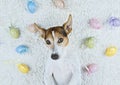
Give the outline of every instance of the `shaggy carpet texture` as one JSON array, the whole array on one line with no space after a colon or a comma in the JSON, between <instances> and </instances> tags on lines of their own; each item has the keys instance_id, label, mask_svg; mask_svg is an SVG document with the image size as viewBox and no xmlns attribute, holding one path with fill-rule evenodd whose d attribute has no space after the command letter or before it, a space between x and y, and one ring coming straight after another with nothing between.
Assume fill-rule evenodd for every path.
<instances>
[{"instance_id":1,"label":"shaggy carpet texture","mask_svg":"<svg viewBox=\"0 0 120 85\"><path fill-rule=\"evenodd\" d=\"M88 76L85 72L81 69L81 75L82 73L81 80L79 80L83 83L80 85L120 85L120 65L119 67L120 61L120 27L111 27L107 22L108 18L112 16L120 17L120 0L65 0L65 5L67 6L63 9L56 8L53 4L52 0L36 0L38 4L38 8L36 12L37 13L31 14L26 10L26 6L27 0L0 0L0 85L44 85L43 78L45 63L50 54L49 50L46 46L41 38L39 38L39 34L37 33L32 33L27 30L28 25L29 25L35 22L39 24L43 27L47 29L47 28L58 25L63 25L63 24L67 19L69 14L72 14L73 18L73 30L69 37L70 37L70 44L72 49L68 50L68 55L77 54L79 62L81 63L81 66L78 65L78 69L79 68L82 68L88 64L92 63L96 63L98 66L98 71ZM96 40L95 46L93 49L85 48L81 48L81 45L84 39L91 36L94 36ZM11 38L9 30L9 26L12 24L18 27L21 31L21 35L19 39L15 39ZM103 24L102 28L98 30L94 29L93 29L89 26L88 21L88 20L92 18L96 18L100 20ZM116 55L112 57L108 57L104 55L105 49L110 46L115 46L119 49ZM22 74L17 68L16 64L18 64L19 63L24 63L30 66L31 71L27 74ZM17 53L16 54L15 48L19 45L20 45L23 44L29 46L29 52L26 53L21 55Z\"/></svg>"}]
</instances>

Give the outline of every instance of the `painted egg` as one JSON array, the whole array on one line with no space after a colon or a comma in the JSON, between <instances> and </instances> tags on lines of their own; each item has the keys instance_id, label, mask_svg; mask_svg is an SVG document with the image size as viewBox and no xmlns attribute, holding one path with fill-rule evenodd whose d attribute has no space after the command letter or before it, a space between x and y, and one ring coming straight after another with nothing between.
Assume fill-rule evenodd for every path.
<instances>
[{"instance_id":1,"label":"painted egg","mask_svg":"<svg viewBox=\"0 0 120 85\"><path fill-rule=\"evenodd\" d=\"M89 23L92 28L96 29L100 29L102 26L101 22L97 19L93 18L89 20Z\"/></svg>"},{"instance_id":2,"label":"painted egg","mask_svg":"<svg viewBox=\"0 0 120 85\"><path fill-rule=\"evenodd\" d=\"M84 43L86 47L91 48L93 48L95 44L95 42L94 37L89 37L87 38L86 38Z\"/></svg>"},{"instance_id":3,"label":"painted egg","mask_svg":"<svg viewBox=\"0 0 120 85\"><path fill-rule=\"evenodd\" d=\"M28 52L28 48L29 49L27 46L23 45L19 45L16 49L16 52L20 54L22 54Z\"/></svg>"},{"instance_id":4,"label":"painted egg","mask_svg":"<svg viewBox=\"0 0 120 85\"><path fill-rule=\"evenodd\" d=\"M37 32L37 30L34 26L33 24L32 24L28 26L28 30L33 33Z\"/></svg>"},{"instance_id":5,"label":"painted egg","mask_svg":"<svg viewBox=\"0 0 120 85\"><path fill-rule=\"evenodd\" d=\"M86 68L87 73L90 74L96 72L98 68L97 64L92 63L92 64L87 65Z\"/></svg>"},{"instance_id":6,"label":"painted egg","mask_svg":"<svg viewBox=\"0 0 120 85\"><path fill-rule=\"evenodd\" d=\"M63 0L52 0L55 6L59 8L64 8L65 6L65 4Z\"/></svg>"},{"instance_id":7,"label":"painted egg","mask_svg":"<svg viewBox=\"0 0 120 85\"><path fill-rule=\"evenodd\" d=\"M23 64L18 64L17 67L18 65L18 70L23 73L24 73L24 74L29 72L30 70L29 66L25 64L21 63Z\"/></svg>"},{"instance_id":8,"label":"painted egg","mask_svg":"<svg viewBox=\"0 0 120 85\"><path fill-rule=\"evenodd\" d=\"M105 55L110 57L115 55L117 52L117 48L113 46L109 47L108 47L105 52Z\"/></svg>"},{"instance_id":9,"label":"painted egg","mask_svg":"<svg viewBox=\"0 0 120 85\"><path fill-rule=\"evenodd\" d=\"M115 17L111 17L108 21L108 23L112 26L116 27L120 26L120 19Z\"/></svg>"},{"instance_id":10,"label":"painted egg","mask_svg":"<svg viewBox=\"0 0 120 85\"><path fill-rule=\"evenodd\" d=\"M37 5L35 1L33 0L28 0L27 7L28 11L31 13L35 13L37 9Z\"/></svg>"},{"instance_id":11,"label":"painted egg","mask_svg":"<svg viewBox=\"0 0 120 85\"><path fill-rule=\"evenodd\" d=\"M9 28L10 28L10 35L14 38L16 39L20 37L20 30L17 28L11 25Z\"/></svg>"}]
</instances>

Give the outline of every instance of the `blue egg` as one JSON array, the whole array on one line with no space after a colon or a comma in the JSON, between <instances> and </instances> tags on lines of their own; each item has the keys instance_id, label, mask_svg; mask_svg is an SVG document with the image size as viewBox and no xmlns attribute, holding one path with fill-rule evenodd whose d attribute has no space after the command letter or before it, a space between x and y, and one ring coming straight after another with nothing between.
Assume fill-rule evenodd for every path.
<instances>
[{"instance_id":1,"label":"blue egg","mask_svg":"<svg viewBox=\"0 0 120 85\"><path fill-rule=\"evenodd\" d=\"M16 48L16 52L20 54L22 54L28 52L28 47L24 45L20 45Z\"/></svg>"},{"instance_id":2,"label":"blue egg","mask_svg":"<svg viewBox=\"0 0 120 85\"><path fill-rule=\"evenodd\" d=\"M37 9L37 7L36 3L32 0L28 0L27 7L28 11L31 13L35 13Z\"/></svg>"},{"instance_id":3,"label":"blue egg","mask_svg":"<svg viewBox=\"0 0 120 85\"><path fill-rule=\"evenodd\" d=\"M116 27L120 26L120 19L115 17L111 17L108 21L110 25Z\"/></svg>"}]
</instances>

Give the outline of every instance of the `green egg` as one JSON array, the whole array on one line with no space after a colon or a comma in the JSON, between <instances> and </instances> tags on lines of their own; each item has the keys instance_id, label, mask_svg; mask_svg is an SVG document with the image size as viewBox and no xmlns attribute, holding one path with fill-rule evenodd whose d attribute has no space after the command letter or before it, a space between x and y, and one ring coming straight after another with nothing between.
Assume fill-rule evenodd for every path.
<instances>
[{"instance_id":1,"label":"green egg","mask_svg":"<svg viewBox=\"0 0 120 85\"><path fill-rule=\"evenodd\" d=\"M17 28L11 25L9 28L10 28L10 35L14 38L16 39L20 37L20 30Z\"/></svg>"},{"instance_id":2,"label":"green egg","mask_svg":"<svg viewBox=\"0 0 120 85\"><path fill-rule=\"evenodd\" d=\"M86 47L91 48L93 48L95 44L95 42L94 37L89 37L87 38L86 38L84 43Z\"/></svg>"}]
</instances>

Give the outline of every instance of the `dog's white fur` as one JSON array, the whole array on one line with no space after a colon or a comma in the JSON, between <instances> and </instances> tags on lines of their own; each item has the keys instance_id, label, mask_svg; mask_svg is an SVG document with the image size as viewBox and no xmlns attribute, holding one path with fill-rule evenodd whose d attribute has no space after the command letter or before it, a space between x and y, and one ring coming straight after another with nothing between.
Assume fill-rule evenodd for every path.
<instances>
[{"instance_id":1,"label":"dog's white fur","mask_svg":"<svg viewBox=\"0 0 120 85\"><path fill-rule=\"evenodd\" d=\"M60 56L61 57L57 60L52 60L51 57L48 57L48 61L47 59L46 63L44 77L45 85L81 85L81 71L79 65L80 67L80 63L77 56L67 56L68 53L67 52L68 49L70 49L72 48L69 48L69 44L67 47L61 48L61 52L59 48L57 48L57 51ZM53 78L52 74L54 74L54 78ZM57 84L55 82L56 80ZM62 56L61 54L62 52ZM53 79L55 78L55 80Z\"/></svg>"}]
</instances>

